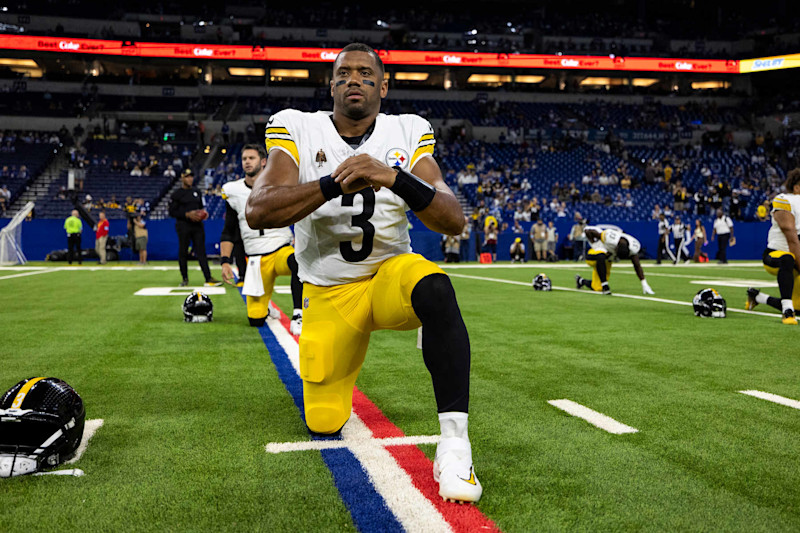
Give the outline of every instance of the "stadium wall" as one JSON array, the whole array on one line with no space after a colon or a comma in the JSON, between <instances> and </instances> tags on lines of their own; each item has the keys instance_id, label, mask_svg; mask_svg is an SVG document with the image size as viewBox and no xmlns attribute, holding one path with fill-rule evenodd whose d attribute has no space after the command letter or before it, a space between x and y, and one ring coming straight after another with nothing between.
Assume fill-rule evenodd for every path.
<instances>
[{"instance_id":1,"label":"stadium wall","mask_svg":"<svg viewBox=\"0 0 800 533\"><path fill-rule=\"evenodd\" d=\"M22 240L23 250L28 260L41 261L52 251L66 249L66 235L63 228L63 219L36 219L22 223ZM770 226L770 222L736 222L734 229L737 244L728 250L728 258L735 260L760 260L765 246L767 233ZM148 258L152 260L177 260L178 243L173 220L148 220L149 237L148 242ZM657 222L624 222L604 221L609 224L614 224L639 239L643 246L645 259L654 259L657 251ZM441 247L442 236L424 228L411 230L412 246L414 251L432 260L439 261L444 259ZM210 220L205 223L207 253L212 256L219 253L218 246L223 220ZM499 236L497 251L498 260L510 260L509 247L516 237L522 237L530 255L530 245L526 235L507 232ZM563 243L572 225L572 221L556 222L559 235L558 253L563 258ZM110 236L125 235L127 231L125 220L110 220ZM82 236L82 249L94 249L94 231L85 231ZM717 251L717 242L711 242L703 249L713 261ZM473 234L470 247L470 260L476 260L475 234ZM123 249L121 260L135 259L129 249ZM711 223L706 222L706 232L711 236ZM7 218L0 221L0 228L8 223ZM482 242L484 236L480 233L477 237Z\"/></svg>"}]
</instances>

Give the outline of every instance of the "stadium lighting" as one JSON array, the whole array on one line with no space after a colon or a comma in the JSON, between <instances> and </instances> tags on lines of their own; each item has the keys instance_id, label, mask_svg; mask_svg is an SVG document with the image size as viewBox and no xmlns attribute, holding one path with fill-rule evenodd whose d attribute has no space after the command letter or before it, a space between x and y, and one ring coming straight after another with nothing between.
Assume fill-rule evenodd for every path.
<instances>
[{"instance_id":1,"label":"stadium lighting","mask_svg":"<svg viewBox=\"0 0 800 533\"><path fill-rule=\"evenodd\" d=\"M504 83L508 83L512 81L512 77L509 75L501 75L479 74L471 74L467 80L467 83L481 84L498 85Z\"/></svg>"},{"instance_id":2,"label":"stadium lighting","mask_svg":"<svg viewBox=\"0 0 800 533\"><path fill-rule=\"evenodd\" d=\"M649 87L659 82L659 79L651 78L634 78L632 81L632 85L636 87Z\"/></svg>"},{"instance_id":3,"label":"stadium lighting","mask_svg":"<svg viewBox=\"0 0 800 533\"><path fill-rule=\"evenodd\" d=\"M230 76L251 76L262 77L266 75L266 70L262 68L253 68L235 67L231 67L227 69Z\"/></svg>"},{"instance_id":4,"label":"stadium lighting","mask_svg":"<svg viewBox=\"0 0 800 533\"><path fill-rule=\"evenodd\" d=\"M309 70L305 69L270 69L270 81L279 81L283 79L309 79Z\"/></svg>"},{"instance_id":5,"label":"stadium lighting","mask_svg":"<svg viewBox=\"0 0 800 533\"><path fill-rule=\"evenodd\" d=\"M692 82L690 87L694 90L713 89L726 89L730 87L730 82L724 81L706 81L704 82Z\"/></svg>"},{"instance_id":6,"label":"stadium lighting","mask_svg":"<svg viewBox=\"0 0 800 533\"><path fill-rule=\"evenodd\" d=\"M399 81L426 81L429 77L429 73L425 72L398 72L394 74L395 79Z\"/></svg>"},{"instance_id":7,"label":"stadium lighting","mask_svg":"<svg viewBox=\"0 0 800 533\"><path fill-rule=\"evenodd\" d=\"M537 84L543 82L546 76L530 75L519 75L515 76L514 80L516 83Z\"/></svg>"}]
</instances>

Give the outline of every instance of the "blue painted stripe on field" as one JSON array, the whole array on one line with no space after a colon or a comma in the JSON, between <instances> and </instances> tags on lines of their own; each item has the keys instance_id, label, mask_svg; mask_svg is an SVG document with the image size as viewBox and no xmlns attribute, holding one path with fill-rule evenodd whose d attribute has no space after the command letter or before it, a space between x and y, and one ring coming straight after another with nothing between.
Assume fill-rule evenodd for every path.
<instances>
[{"instance_id":1,"label":"blue painted stripe on field","mask_svg":"<svg viewBox=\"0 0 800 533\"><path fill-rule=\"evenodd\" d=\"M388 507L384 499L377 491L358 460L348 448L322 450L322 457L334 478L334 482L358 530L366 533L379 532L398 532L405 530ZM301 417L305 422L302 381L292 365L287 354L267 324L258 329L279 377L288 391L299 411ZM341 436L332 437L310 434L313 440L341 440Z\"/></svg>"},{"instance_id":2,"label":"blue painted stripe on field","mask_svg":"<svg viewBox=\"0 0 800 533\"><path fill-rule=\"evenodd\" d=\"M327 466L334 476L334 482L343 500L349 511L358 530L364 532L403 532L404 528L387 506L382 496L377 492L357 459L348 448L322 450L322 456Z\"/></svg>"}]
</instances>

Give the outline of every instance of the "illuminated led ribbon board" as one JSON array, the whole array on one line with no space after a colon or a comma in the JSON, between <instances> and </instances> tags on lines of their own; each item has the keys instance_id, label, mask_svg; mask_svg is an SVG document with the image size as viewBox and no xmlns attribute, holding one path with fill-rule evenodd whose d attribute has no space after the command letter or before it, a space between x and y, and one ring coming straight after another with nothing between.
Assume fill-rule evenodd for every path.
<instances>
[{"instance_id":1,"label":"illuminated led ribbon board","mask_svg":"<svg viewBox=\"0 0 800 533\"><path fill-rule=\"evenodd\" d=\"M390 65L446 66L575 70L674 72L725 74L747 73L800 66L800 54L748 60L689 59L606 56L590 56L523 54L378 50L383 62ZM0 49L74 53L98 55L186 59L190 58L224 60L290 62L333 62L340 48L275 47L147 42L10 35L0 35Z\"/></svg>"}]
</instances>

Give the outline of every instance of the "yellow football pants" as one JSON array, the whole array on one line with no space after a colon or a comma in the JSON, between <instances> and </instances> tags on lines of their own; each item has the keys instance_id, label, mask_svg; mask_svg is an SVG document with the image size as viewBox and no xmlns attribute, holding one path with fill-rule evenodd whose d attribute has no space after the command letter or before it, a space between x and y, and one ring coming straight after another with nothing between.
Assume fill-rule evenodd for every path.
<instances>
[{"instance_id":1,"label":"yellow football pants","mask_svg":"<svg viewBox=\"0 0 800 533\"><path fill-rule=\"evenodd\" d=\"M350 417L354 385L364 360L371 332L379 329L408 330L418 328L421 324L412 307L411 294L418 282L429 274L444 274L441 268L417 254L403 254L389 259L382 263L373 277L345 284L327 287L304 283L304 302L303 329L299 342L300 370L303 386L306 423L312 431L320 433L336 433Z\"/></svg>"}]
</instances>

